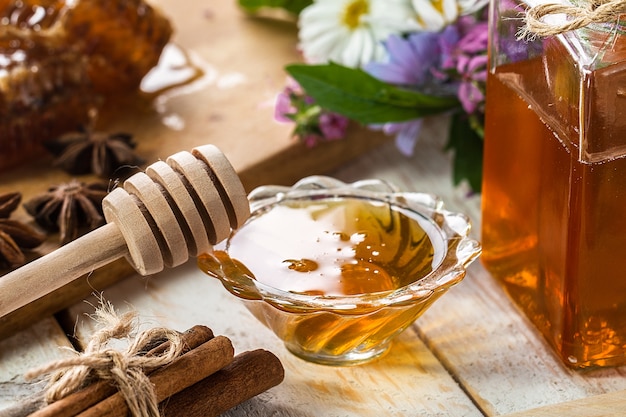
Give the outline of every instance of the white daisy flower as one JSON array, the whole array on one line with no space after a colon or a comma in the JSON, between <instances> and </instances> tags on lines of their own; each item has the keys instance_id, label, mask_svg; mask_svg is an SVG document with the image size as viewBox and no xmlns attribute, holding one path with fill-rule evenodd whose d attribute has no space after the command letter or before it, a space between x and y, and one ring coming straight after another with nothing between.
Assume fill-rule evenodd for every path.
<instances>
[{"instance_id":1,"label":"white daisy flower","mask_svg":"<svg viewBox=\"0 0 626 417\"><path fill-rule=\"evenodd\" d=\"M485 6L489 0L412 0L412 4L415 12L415 21L416 25L413 30L440 31L447 25L454 22L460 15L469 14L474 12Z\"/></svg>"},{"instance_id":2,"label":"white daisy flower","mask_svg":"<svg viewBox=\"0 0 626 417\"><path fill-rule=\"evenodd\" d=\"M459 0L459 5L462 15L469 14L473 13L487 6L490 0Z\"/></svg>"},{"instance_id":3,"label":"white daisy flower","mask_svg":"<svg viewBox=\"0 0 626 417\"><path fill-rule=\"evenodd\" d=\"M331 61L350 67L359 67L371 61L383 59L386 54L382 41L392 34L397 34L415 28L415 13L411 6L410 0L318 0L300 12L299 23L299 41L302 52L307 61L313 63L325 63Z\"/></svg>"},{"instance_id":4,"label":"white daisy flower","mask_svg":"<svg viewBox=\"0 0 626 417\"><path fill-rule=\"evenodd\" d=\"M439 31L450 23L455 21L458 17L460 12L460 8L457 0L412 0L412 3L415 10L416 16L415 18L419 29L430 31Z\"/></svg>"}]
</instances>

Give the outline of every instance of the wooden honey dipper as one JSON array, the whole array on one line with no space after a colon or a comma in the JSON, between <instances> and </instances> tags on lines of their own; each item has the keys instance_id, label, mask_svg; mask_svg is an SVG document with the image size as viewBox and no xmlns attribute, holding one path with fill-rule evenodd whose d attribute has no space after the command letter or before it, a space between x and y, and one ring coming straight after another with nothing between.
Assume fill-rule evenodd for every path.
<instances>
[{"instance_id":1,"label":"wooden honey dipper","mask_svg":"<svg viewBox=\"0 0 626 417\"><path fill-rule=\"evenodd\" d=\"M145 172L137 173L126 180L121 188L114 188L104 199L102 205L107 224L30 263L23 266L0 278L0 318L90 272L119 258L125 257L141 276L156 273L167 267L175 267L196 256L211 249L213 245L227 238L231 230L240 227L250 215L250 207L244 187L231 164L216 146L206 145L195 148L190 152L183 151L148 166Z\"/></svg>"}]
</instances>

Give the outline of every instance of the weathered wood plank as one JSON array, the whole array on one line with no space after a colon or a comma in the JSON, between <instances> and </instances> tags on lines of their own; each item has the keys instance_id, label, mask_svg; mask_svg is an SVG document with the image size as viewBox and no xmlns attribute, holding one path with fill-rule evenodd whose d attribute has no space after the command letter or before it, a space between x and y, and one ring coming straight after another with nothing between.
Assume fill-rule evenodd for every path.
<instances>
[{"instance_id":1,"label":"weathered wood plank","mask_svg":"<svg viewBox=\"0 0 626 417\"><path fill-rule=\"evenodd\" d=\"M21 400L41 392L46 385L39 380L26 381L23 374L36 367L67 356L67 351L62 350L65 346L71 348L69 341L56 321L52 317L46 318L6 339L0 341L0 413Z\"/></svg>"},{"instance_id":2,"label":"weathered wood plank","mask_svg":"<svg viewBox=\"0 0 626 417\"><path fill-rule=\"evenodd\" d=\"M550 417L557 416L580 417L621 417L626 415L626 403L623 401L626 396L626 392L620 391L599 395L545 407L535 408L524 412L509 414L505 417Z\"/></svg>"}]
</instances>

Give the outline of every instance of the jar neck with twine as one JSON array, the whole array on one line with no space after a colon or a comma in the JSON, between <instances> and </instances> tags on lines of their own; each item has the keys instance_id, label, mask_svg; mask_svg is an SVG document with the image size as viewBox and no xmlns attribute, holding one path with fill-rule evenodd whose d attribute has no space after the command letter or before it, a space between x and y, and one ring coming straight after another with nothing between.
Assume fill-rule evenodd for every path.
<instances>
[{"instance_id":1,"label":"jar neck with twine","mask_svg":"<svg viewBox=\"0 0 626 417\"><path fill-rule=\"evenodd\" d=\"M626 0L579 0L574 4L569 4L545 3L532 6L526 12L524 26L520 34L520 38L532 37L536 36L545 37L556 35L582 28L595 23L618 23L622 14L626 14ZM548 16L562 14L567 18L562 22L548 22L544 19Z\"/></svg>"}]
</instances>

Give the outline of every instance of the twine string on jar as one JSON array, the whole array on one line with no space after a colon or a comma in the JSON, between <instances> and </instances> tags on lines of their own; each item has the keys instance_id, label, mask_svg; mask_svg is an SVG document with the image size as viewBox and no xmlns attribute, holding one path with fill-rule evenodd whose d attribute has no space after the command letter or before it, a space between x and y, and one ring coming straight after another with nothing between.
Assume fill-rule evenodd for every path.
<instances>
[{"instance_id":1,"label":"twine string on jar","mask_svg":"<svg viewBox=\"0 0 626 417\"><path fill-rule=\"evenodd\" d=\"M93 377L112 381L124 398L133 417L159 417L158 403L155 392L146 372L166 365L182 354L184 345L179 333L165 328L153 328L139 333L130 343L126 350L122 352L106 347L110 340L129 337L135 329L136 312L130 311L118 317L111 304L106 303L96 310L96 320L102 323L103 327L92 335L83 353L76 352L74 357L56 361L28 372L26 378L31 379L44 374L50 375L46 392L46 401L50 403L58 400L84 387ZM169 341L169 346L160 356L145 356L146 352L156 343Z\"/></svg>"},{"instance_id":2,"label":"twine string on jar","mask_svg":"<svg viewBox=\"0 0 626 417\"><path fill-rule=\"evenodd\" d=\"M592 23L617 23L621 15L626 13L626 0L578 0L576 4L561 4L551 3L537 4L531 7L526 11L525 20L525 24L520 34L521 38L531 36L540 36L545 37L559 34L585 27ZM544 18L549 15L554 15L557 14L563 14L567 16L566 20L562 22L546 22Z\"/></svg>"}]
</instances>

